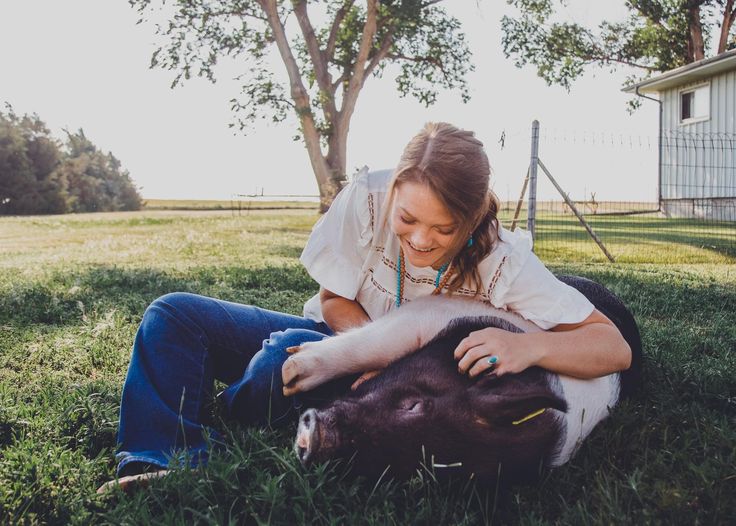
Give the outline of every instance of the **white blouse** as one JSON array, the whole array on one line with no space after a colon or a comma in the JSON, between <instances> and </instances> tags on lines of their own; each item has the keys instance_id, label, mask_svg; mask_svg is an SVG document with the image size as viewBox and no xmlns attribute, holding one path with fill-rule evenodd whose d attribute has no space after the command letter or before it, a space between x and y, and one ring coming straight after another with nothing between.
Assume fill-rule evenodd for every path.
<instances>
[{"instance_id":1,"label":"white blouse","mask_svg":"<svg viewBox=\"0 0 736 526\"><path fill-rule=\"evenodd\" d=\"M370 172L365 168L338 195L329 210L315 225L300 260L308 272L321 286L338 295L359 302L371 319L376 319L395 308L399 243L388 224L388 211L384 209L387 186L392 174L391 170ZM580 323L594 311L593 305L577 290L557 280L533 253L531 236L524 230L510 231L500 228L500 238L489 255L478 265L483 286L476 299L505 310L513 311L546 330L562 323ZM405 264L404 295L401 302L432 294L437 271L429 267L415 267L406 259ZM304 305L304 317L323 322L319 297L315 295ZM454 294L473 297L477 291L467 283Z\"/></svg>"}]
</instances>

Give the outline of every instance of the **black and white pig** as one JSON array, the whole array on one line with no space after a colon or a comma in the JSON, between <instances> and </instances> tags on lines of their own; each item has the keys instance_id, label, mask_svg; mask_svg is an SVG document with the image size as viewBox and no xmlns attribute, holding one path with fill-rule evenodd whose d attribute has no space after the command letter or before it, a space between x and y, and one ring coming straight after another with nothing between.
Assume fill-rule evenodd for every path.
<instances>
[{"instance_id":1,"label":"black and white pig","mask_svg":"<svg viewBox=\"0 0 736 526\"><path fill-rule=\"evenodd\" d=\"M363 383L354 391L318 409L308 409L300 418L294 450L304 465L336 458L352 459L354 472L376 478L388 468L391 477L409 478L422 464L456 474L495 481L501 471L503 481L532 480L542 466L556 467L570 460L577 448L622 396L629 394L638 382L641 364L641 342L636 322L622 302L603 286L585 278L564 276L559 278L579 290L617 326L633 351L630 370L586 381L531 368L519 374L497 377L486 375L473 379L458 373L452 350L472 331L490 326L516 332L540 331L537 326L516 315L473 300L435 296L410 302L400 309L369 324L321 341L306 343L284 364L283 375L287 389L299 381L299 390L306 390L331 379L389 365L381 374Z\"/></svg>"}]
</instances>

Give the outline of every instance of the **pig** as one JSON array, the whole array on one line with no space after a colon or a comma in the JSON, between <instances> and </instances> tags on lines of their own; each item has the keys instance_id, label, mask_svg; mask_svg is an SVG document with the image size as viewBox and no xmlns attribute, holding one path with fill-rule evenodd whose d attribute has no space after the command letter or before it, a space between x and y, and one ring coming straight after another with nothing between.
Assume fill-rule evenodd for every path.
<instances>
[{"instance_id":1,"label":"pig","mask_svg":"<svg viewBox=\"0 0 736 526\"><path fill-rule=\"evenodd\" d=\"M489 326L516 332L541 331L536 325L516 315L473 300L443 296L435 296L414 301L367 325L318 342L305 343L283 366L285 389L306 389L341 376L386 367L381 374L362 383L355 390L319 408L310 408L300 416L294 450L304 466L332 459L350 459L354 473L374 478L386 475L405 480L423 466L438 473L477 478L489 482L530 482L546 467L557 467L568 461L596 425L605 418L621 397L630 395L640 381L641 343L636 321L622 302L602 285L581 277L560 276L561 280L579 290L618 327L633 352L629 370L588 381L559 375L534 367L514 375L486 375L473 379L458 373L453 351L469 333Z\"/></svg>"}]
</instances>

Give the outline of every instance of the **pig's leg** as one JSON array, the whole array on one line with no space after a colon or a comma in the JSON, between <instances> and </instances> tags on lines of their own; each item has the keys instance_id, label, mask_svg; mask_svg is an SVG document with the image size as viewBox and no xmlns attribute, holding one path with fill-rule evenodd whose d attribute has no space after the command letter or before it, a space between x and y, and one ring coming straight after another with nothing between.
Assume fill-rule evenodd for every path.
<instances>
[{"instance_id":1,"label":"pig's leg","mask_svg":"<svg viewBox=\"0 0 736 526\"><path fill-rule=\"evenodd\" d=\"M312 389L318 385L340 376L383 368L427 344L454 319L463 317L484 316L494 315L501 312L479 301L438 297L429 297L413 301L366 325L317 342L307 342L285 362L282 371L285 395Z\"/></svg>"}]
</instances>

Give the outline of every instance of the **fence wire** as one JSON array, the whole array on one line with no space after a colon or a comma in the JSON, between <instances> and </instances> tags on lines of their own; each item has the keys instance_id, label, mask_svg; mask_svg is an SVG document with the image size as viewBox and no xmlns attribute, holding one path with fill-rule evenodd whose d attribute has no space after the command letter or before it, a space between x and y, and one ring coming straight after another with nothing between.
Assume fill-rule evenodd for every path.
<instances>
[{"instance_id":1,"label":"fence wire","mask_svg":"<svg viewBox=\"0 0 736 526\"><path fill-rule=\"evenodd\" d=\"M545 152L552 151L556 156L554 166L550 166L550 172L567 194L574 208L578 211L617 262L699 262L732 261L736 256L736 134L693 134L681 131L664 133L661 137L652 138L633 136L541 131L540 136L539 158L547 164ZM608 261L603 251L585 229L571 207L553 187L544 173L539 169L537 186L538 194L546 197L536 201L535 230L535 252L549 259ZM597 187L595 176L605 168L609 174L624 170L629 177L626 184L635 187L653 187L655 199L647 200L615 200L606 198L607 189L593 191ZM565 178L565 172L593 146L617 149L620 155L607 157L606 167L592 167L591 176L585 180L586 190L582 197ZM627 163L626 150L647 150L653 148L660 161L657 165L638 168ZM507 201L502 206L501 221L508 229L511 225L517 202ZM525 198L517 224L526 228L529 203ZM575 154L566 155L559 145L573 146Z\"/></svg>"}]
</instances>

